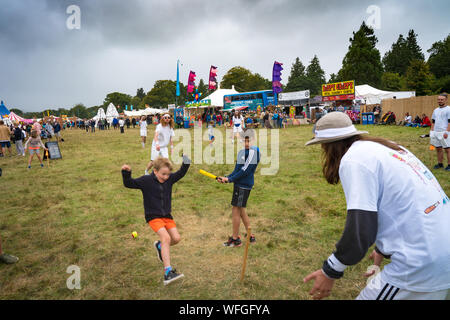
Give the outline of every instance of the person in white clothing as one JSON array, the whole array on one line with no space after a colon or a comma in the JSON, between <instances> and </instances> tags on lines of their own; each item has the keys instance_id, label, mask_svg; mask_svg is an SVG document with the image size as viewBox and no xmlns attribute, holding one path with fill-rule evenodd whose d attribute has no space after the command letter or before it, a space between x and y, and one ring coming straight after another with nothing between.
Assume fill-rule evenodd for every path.
<instances>
[{"instance_id":1,"label":"person in white clothing","mask_svg":"<svg viewBox=\"0 0 450 320\"><path fill-rule=\"evenodd\" d=\"M245 123L244 124L244 119L240 113L239 111L235 110L234 114L232 118L233 131L232 136L232 141L234 144L234 138L239 136L240 133L243 132L243 127Z\"/></svg>"},{"instance_id":2,"label":"person in white clothing","mask_svg":"<svg viewBox=\"0 0 450 320\"><path fill-rule=\"evenodd\" d=\"M349 117L345 113L333 112L326 115L318 121L314 138L305 145L321 143L324 156L323 172L326 179L331 185L341 182L347 204L347 215L345 228L341 239L337 242L335 251L324 262L322 268L305 277L304 282L315 280L310 294L315 299L321 299L330 295L335 281L343 276L346 267L357 264L364 258L369 248L375 243L375 247L369 258L373 259L375 266L380 267L382 260L386 258L392 260L377 274L368 271L365 276L374 276L356 299L374 300L424 299L450 299L450 233L448 229L450 225L450 200L430 170L408 150L389 140L362 135L368 132L357 131Z\"/></svg>"},{"instance_id":3,"label":"person in white clothing","mask_svg":"<svg viewBox=\"0 0 450 320\"><path fill-rule=\"evenodd\" d=\"M124 133L124 129L125 121L124 122L123 118L120 118L119 122L118 122L120 129L120 133Z\"/></svg>"},{"instance_id":4,"label":"person in white clothing","mask_svg":"<svg viewBox=\"0 0 450 320\"><path fill-rule=\"evenodd\" d=\"M437 153L438 164L434 166L434 169L444 168L443 162L444 158L444 149L447 156L447 166L445 169L446 171L450 171L450 106L446 104L448 98L446 93L443 93L438 96L438 103L439 107L435 109L432 115L432 122L430 130L430 144L436 147Z\"/></svg>"},{"instance_id":5,"label":"person in white clothing","mask_svg":"<svg viewBox=\"0 0 450 320\"><path fill-rule=\"evenodd\" d=\"M145 172L146 176L153 165L153 161L157 159L158 157L169 158L168 147L170 143L171 151L173 151L173 144L172 137L175 136L173 128L174 126L174 122L171 118L170 114L164 114L161 118L160 123L156 127L154 137L152 144L151 157L151 161L147 165Z\"/></svg>"},{"instance_id":6,"label":"person in white clothing","mask_svg":"<svg viewBox=\"0 0 450 320\"><path fill-rule=\"evenodd\" d=\"M140 121L139 122L140 130L140 134L142 142L142 147L145 148L146 139L147 135L147 125L146 116L142 116Z\"/></svg>"}]
</instances>

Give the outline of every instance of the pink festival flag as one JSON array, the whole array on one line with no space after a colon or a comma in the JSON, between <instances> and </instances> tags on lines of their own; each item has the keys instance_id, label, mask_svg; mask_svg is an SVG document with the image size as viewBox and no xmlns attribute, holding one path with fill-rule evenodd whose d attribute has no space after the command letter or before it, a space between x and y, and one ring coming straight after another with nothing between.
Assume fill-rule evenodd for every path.
<instances>
[{"instance_id":1,"label":"pink festival flag","mask_svg":"<svg viewBox=\"0 0 450 320\"><path fill-rule=\"evenodd\" d=\"M213 66L212 65L210 69L209 84L208 89L211 90L215 90L217 87L217 78L216 80L217 74L217 67Z\"/></svg>"}]
</instances>

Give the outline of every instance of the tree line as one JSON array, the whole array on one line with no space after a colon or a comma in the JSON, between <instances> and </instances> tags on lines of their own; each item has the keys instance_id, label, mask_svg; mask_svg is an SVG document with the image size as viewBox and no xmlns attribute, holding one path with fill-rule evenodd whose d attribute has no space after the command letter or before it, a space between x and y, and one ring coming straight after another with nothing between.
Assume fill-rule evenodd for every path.
<instances>
[{"instance_id":1,"label":"tree line","mask_svg":"<svg viewBox=\"0 0 450 320\"><path fill-rule=\"evenodd\" d=\"M353 32L347 52L342 61L342 66L336 74L332 73L327 81L325 77L325 71L321 68L319 58L315 55L306 67L297 56L293 63L287 83L283 87L283 92L290 92L304 90L310 90L311 96L321 95L321 84L351 80L355 80L356 85L367 84L382 90L395 91L416 91L416 96L430 95L445 91L450 92L450 34L444 39L436 42L426 51L430 54L428 60L425 60L424 54L417 41L418 35L411 29L406 36L401 34L382 58L380 52L376 47L378 40L372 28L363 22L358 31ZM96 115L99 107L106 108L112 102L121 112L126 109L143 109L146 105L156 108L167 108L167 104L175 104L176 98L178 105L183 105L185 101L190 101L194 99L191 94L187 94L185 85L180 81L180 97L175 97L176 81L170 80L157 80L151 90L146 93L143 88L139 88L134 96L125 93L115 92L107 94L102 104L97 106L87 107L80 103L69 109L49 110L50 114L57 116L65 115L83 118L91 118ZM240 92L271 89L271 81L258 74L240 66L236 66L227 71L220 82L221 88L231 88L233 84L236 90ZM212 92L201 78L198 85L198 90L203 98ZM15 113L26 118L42 117L42 112L25 113L17 109L12 109Z\"/></svg>"}]
</instances>

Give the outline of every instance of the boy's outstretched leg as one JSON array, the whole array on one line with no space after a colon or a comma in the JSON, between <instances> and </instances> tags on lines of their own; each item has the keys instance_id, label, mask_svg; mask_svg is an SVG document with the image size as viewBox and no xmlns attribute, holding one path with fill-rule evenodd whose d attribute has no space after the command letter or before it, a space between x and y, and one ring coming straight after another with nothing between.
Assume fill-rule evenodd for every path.
<instances>
[{"instance_id":1,"label":"boy's outstretched leg","mask_svg":"<svg viewBox=\"0 0 450 320\"><path fill-rule=\"evenodd\" d=\"M180 241L180 237L176 229L176 228L169 229L170 233L164 228L160 228L157 233L160 238L160 246L161 258L163 262L164 266L164 285L168 284L183 277L185 275L176 273L176 270L171 267L170 258L170 246L174 245ZM170 236L173 235L174 239Z\"/></svg>"}]
</instances>

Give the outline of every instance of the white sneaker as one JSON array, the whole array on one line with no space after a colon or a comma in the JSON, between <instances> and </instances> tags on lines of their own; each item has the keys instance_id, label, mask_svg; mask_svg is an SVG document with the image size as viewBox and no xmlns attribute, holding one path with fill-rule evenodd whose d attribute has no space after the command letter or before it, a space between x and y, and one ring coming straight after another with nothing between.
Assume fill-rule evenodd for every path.
<instances>
[{"instance_id":1,"label":"white sneaker","mask_svg":"<svg viewBox=\"0 0 450 320\"><path fill-rule=\"evenodd\" d=\"M145 174L143 175L149 175L148 171L146 170L145 169Z\"/></svg>"}]
</instances>

